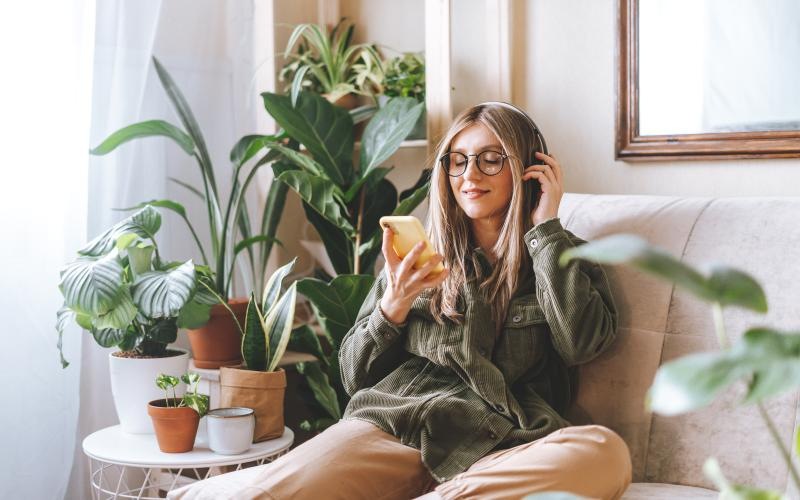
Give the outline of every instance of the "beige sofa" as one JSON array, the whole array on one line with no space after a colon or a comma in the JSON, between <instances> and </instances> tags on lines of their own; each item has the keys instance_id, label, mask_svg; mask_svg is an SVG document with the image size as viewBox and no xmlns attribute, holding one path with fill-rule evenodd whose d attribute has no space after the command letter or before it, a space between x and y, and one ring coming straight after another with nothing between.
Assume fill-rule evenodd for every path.
<instances>
[{"instance_id":1,"label":"beige sofa","mask_svg":"<svg viewBox=\"0 0 800 500\"><path fill-rule=\"evenodd\" d=\"M716 456L729 480L786 491L790 498L798 498L798 492L791 487L788 473L754 407L736 408L733 392L705 410L677 417L665 417L644 412L644 399L659 364L689 352L716 349L716 340L709 308L669 284L623 266L608 268L620 314L619 338L608 353L581 368L581 381L577 401L569 416L575 425L592 421L615 429L626 441L631 449L634 482L623 498L627 500L715 498L717 493L701 471L706 457ZM732 308L724 313L730 336L737 339L747 327L761 323L784 329L800 330L800 264L796 261L800 240L800 198L756 198L718 199L566 194L559 214L565 227L587 240L622 232L638 234L691 264L720 262L748 271L764 285L771 308L765 318ZM767 404L783 440L790 444L798 414L798 395L794 392ZM251 469L213 478L203 484L205 498L212 498L235 483L247 481L255 472Z\"/></svg>"},{"instance_id":2,"label":"beige sofa","mask_svg":"<svg viewBox=\"0 0 800 500\"><path fill-rule=\"evenodd\" d=\"M737 391L732 391L702 411L671 418L644 412L644 397L660 364L691 352L718 348L709 307L667 283L624 266L609 267L608 271L620 315L620 330L616 344L599 358L581 368L581 382L576 404L569 417L574 424L589 419L614 429L626 440L632 455L634 483L623 496L624 500L657 499L715 498L717 493L701 469L708 456L716 456L727 477L734 482L773 488L793 499L800 497L755 407L736 407ZM731 308L724 313L729 337L738 339L745 329L757 325L769 325L786 330L800 331L800 198L680 198L645 196L565 195L559 215L567 228L588 240L620 232L635 233L695 266L716 261L747 271L762 284L768 297L769 314L762 316ZM790 446L798 415L798 396L796 392L769 402L767 407L785 443Z\"/></svg>"}]
</instances>

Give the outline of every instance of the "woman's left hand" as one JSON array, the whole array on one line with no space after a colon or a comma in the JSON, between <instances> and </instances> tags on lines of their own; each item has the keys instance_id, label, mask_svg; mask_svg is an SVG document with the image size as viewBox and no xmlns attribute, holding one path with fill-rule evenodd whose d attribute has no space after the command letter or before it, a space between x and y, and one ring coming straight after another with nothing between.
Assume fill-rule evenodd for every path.
<instances>
[{"instance_id":1,"label":"woman's left hand","mask_svg":"<svg viewBox=\"0 0 800 500\"><path fill-rule=\"evenodd\" d=\"M563 193L563 175L561 167L557 160L552 156L546 155L540 152L536 152L535 156L545 162L545 164L533 165L526 168L523 173L523 182L531 179L535 179L539 181L541 186L541 192L538 201L531 214L531 218L534 225L536 225L547 220L558 216L558 210Z\"/></svg>"}]
</instances>

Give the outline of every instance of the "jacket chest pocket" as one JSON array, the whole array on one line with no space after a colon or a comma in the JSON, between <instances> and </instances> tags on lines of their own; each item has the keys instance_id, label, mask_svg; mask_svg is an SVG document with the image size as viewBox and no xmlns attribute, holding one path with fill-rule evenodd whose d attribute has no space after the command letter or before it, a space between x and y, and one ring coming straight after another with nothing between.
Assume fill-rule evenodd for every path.
<instances>
[{"instance_id":1,"label":"jacket chest pocket","mask_svg":"<svg viewBox=\"0 0 800 500\"><path fill-rule=\"evenodd\" d=\"M444 347L457 345L461 342L463 326L459 325L454 325L447 322L441 325L435 322L429 310L429 299L417 298L414 303L408 317L406 348L408 352L433 359L432 355Z\"/></svg>"},{"instance_id":2,"label":"jacket chest pocket","mask_svg":"<svg viewBox=\"0 0 800 500\"><path fill-rule=\"evenodd\" d=\"M509 307L509 313L504 324L503 336L496 354L496 361L508 382L511 383L542 359L545 352L545 344L549 329L543 313L534 296L527 296L512 301Z\"/></svg>"}]
</instances>

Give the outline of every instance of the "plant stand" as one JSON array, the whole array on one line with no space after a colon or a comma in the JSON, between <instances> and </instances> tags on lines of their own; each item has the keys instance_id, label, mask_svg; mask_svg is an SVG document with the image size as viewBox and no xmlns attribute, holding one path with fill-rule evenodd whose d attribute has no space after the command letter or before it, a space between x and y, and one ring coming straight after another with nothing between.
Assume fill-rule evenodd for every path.
<instances>
[{"instance_id":1,"label":"plant stand","mask_svg":"<svg viewBox=\"0 0 800 500\"><path fill-rule=\"evenodd\" d=\"M200 429L193 451L186 453L160 453L154 434L125 434L118 425L97 431L85 438L82 447L89 460L93 499L161 499L164 492L222 473L271 462L288 451L294 440L294 432L286 427L283 435L279 438L255 444L247 452L237 455L218 455L208 448L206 434ZM190 472L193 476L185 476L183 472Z\"/></svg>"}]
</instances>

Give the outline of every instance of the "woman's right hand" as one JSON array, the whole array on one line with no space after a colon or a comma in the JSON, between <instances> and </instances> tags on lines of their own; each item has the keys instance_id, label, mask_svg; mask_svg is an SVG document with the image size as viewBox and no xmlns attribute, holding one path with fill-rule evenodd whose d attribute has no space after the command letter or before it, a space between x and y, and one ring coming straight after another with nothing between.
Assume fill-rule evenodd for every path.
<instances>
[{"instance_id":1,"label":"woman's right hand","mask_svg":"<svg viewBox=\"0 0 800 500\"><path fill-rule=\"evenodd\" d=\"M405 321L414 299L425 289L439 286L447 276L449 270L445 268L442 272L432 275L428 275L444 258L439 254L434 254L427 263L418 269L412 267L425 248L424 242L418 243L411 252L401 260L394 250L392 244L393 232L388 228L384 228L383 233L382 252L385 259L385 273L387 277L387 286L380 303L380 307L386 319L395 324L401 324Z\"/></svg>"}]
</instances>

